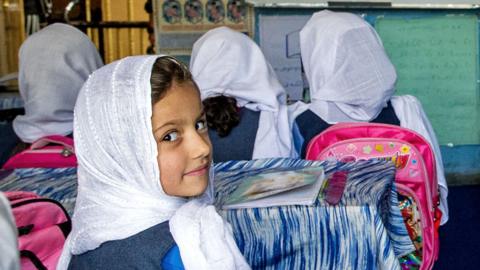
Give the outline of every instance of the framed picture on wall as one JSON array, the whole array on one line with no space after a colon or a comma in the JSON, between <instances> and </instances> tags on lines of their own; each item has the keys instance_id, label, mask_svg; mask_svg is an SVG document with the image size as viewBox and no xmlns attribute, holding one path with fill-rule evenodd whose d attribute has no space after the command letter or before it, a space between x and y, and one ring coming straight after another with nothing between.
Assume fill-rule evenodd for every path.
<instances>
[{"instance_id":1,"label":"framed picture on wall","mask_svg":"<svg viewBox=\"0 0 480 270\"><path fill-rule=\"evenodd\" d=\"M155 32L157 52L178 56L183 60L188 60L194 42L202 35L209 30L221 26L226 26L253 36L252 25L253 25L252 12L253 8L243 0L154 0L154 10Z\"/></svg>"}]
</instances>

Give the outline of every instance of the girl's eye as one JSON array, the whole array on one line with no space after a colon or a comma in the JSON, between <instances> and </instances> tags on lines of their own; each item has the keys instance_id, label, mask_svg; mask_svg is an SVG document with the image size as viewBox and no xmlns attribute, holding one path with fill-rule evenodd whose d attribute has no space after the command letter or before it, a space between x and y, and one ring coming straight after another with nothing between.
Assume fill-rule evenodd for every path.
<instances>
[{"instance_id":1,"label":"girl's eye","mask_svg":"<svg viewBox=\"0 0 480 270\"><path fill-rule=\"evenodd\" d=\"M177 140L178 138L178 132L174 131L171 132L164 136L162 140L164 141L168 141L172 142Z\"/></svg>"},{"instance_id":2,"label":"girl's eye","mask_svg":"<svg viewBox=\"0 0 480 270\"><path fill-rule=\"evenodd\" d=\"M206 121L204 120L199 120L196 124L196 129L198 130L202 130L206 128Z\"/></svg>"}]
</instances>

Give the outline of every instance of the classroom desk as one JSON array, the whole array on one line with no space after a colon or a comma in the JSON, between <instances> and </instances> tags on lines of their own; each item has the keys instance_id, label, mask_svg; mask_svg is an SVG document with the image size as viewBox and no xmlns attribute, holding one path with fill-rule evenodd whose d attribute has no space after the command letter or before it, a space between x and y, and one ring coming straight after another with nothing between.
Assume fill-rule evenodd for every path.
<instances>
[{"instance_id":1,"label":"classroom desk","mask_svg":"<svg viewBox=\"0 0 480 270\"><path fill-rule=\"evenodd\" d=\"M337 170L348 170L349 179L343 198L337 206L331 206L320 200L313 206L291 206L219 211L232 225L238 246L254 269L400 269L396 255L411 251L412 246L398 208L395 193L392 188L394 169L389 163L380 161L357 162L350 164L331 162L318 162L289 159L269 159L252 161L233 161L215 165L217 205L221 204L225 194L232 191L242 177L274 168L281 169L323 165L327 175ZM65 169L18 169L9 174L0 171L0 191L20 190L33 191L41 195L55 199L61 202L71 215L73 210L77 188L75 167Z\"/></svg>"},{"instance_id":2,"label":"classroom desk","mask_svg":"<svg viewBox=\"0 0 480 270\"><path fill-rule=\"evenodd\" d=\"M232 225L237 244L253 269L400 269L396 255L403 255L411 252L414 248L403 223L398 207L396 192L392 189L395 170L389 163L376 160L346 164L333 162L316 162L287 159L224 163L216 166L216 191L217 205L223 205L224 195L232 192L243 177L273 168L286 169L323 165L328 176L336 170L346 170L350 174L343 198L337 206L331 206L320 198L314 206L289 206L247 209L225 210L220 212Z\"/></svg>"}]
</instances>

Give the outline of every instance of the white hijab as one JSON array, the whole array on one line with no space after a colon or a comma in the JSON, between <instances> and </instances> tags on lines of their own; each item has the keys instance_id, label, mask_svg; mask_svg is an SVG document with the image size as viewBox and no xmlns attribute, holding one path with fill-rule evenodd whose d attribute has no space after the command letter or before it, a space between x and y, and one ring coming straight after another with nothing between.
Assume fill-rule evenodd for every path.
<instances>
[{"instance_id":1,"label":"white hijab","mask_svg":"<svg viewBox=\"0 0 480 270\"><path fill-rule=\"evenodd\" d=\"M19 89L25 105L25 115L18 116L13 122L13 127L17 135L22 141L30 143L42 137L54 134L67 135L73 132L73 110L77 96L83 84L92 72L103 65L101 58L95 46L84 33L74 27L65 24L57 23L46 27L28 38L22 45L19 52Z\"/></svg>"},{"instance_id":2,"label":"white hijab","mask_svg":"<svg viewBox=\"0 0 480 270\"><path fill-rule=\"evenodd\" d=\"M325 10L316 13L312 16L300 32L300 40L301 56L304 69L310 88L311 104L302 107L293 117L295 117L305 110L310 109L327 122L332 123L347 121L369 121L375 118L395 92L394 86L397 78L395 69L387 56L380 39L374 29L364 20L356 15L348 13L339 13Z\"/></svg>"},{"instance_id":3,"label":"white hijab","mask_svg":"<svg viewBox=\"0 0 480 270\"><path fill-rule=\"evenodd\" d=\"M292 141L288 120L288 115L286 103L286 92L278 80L273 69L264 56L260 49L248 36L226 27L220 27L209 31L194 43L190 64L191 71L200 89L202 100L212 96L223 95L235 98L239 107L245 107L254 111L261 111L252 158L291 157Z\"/></svg>"},{"instance_id":4,"label":"white hijab","mask_svg":"<svg viewBox=\"0 0 480 270\"><path fill-rule=\"evenodd\" d=\"M216 213L214 207L205 203L212 201L212 182L203 198L193 200L187 203L186 199L165 194L160 183L160 173L157 161L157 145L152 134L151 117L152 113L150 77L153 65L158 56L128 57L105 66L92 74L80 92L75 110L74 126L76 150L78 162L78 193L72 223L72 231L68 237L57 269L66 269L72 255L80 254L96 248L106 241L124 239L170 219L170 229L175 240L180 249L183 263L187 269L218 269L212 266L209 247L203 240L215 241L223 243L216 255L216 264L223 263L223 269L233 269L238 265L247 265L235 244L231 230ZM185 239L184 234L191 237Z\"/></svg>"}]
</instances>

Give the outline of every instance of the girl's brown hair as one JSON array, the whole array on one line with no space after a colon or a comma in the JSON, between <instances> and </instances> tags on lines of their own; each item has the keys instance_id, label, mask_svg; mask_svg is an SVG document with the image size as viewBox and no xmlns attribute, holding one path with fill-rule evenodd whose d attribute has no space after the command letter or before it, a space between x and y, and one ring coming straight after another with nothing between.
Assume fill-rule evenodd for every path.
<instances>
[{"instance_id":1,"label":"girl's brown hair","mask_svg":"<svg viewBox=\"0 0 480 270\"><path fill-rule=\"evenodd\" d=\"M167 90L171 88L174 82L178 84L191 83L198 89L198 88L192 77L192 76L186 65L182 63L174 58L169 56L158 57L153 66L150 81L152 90L151 91L151 101L152 105L159 101L159 100L163 98Z\"/></svg>"},{"instance_id":2,"label":"girl's brown hair","mask_svg":"<svg viewBox=\"0 0 480 270\"><path fill-rule=\"evenodd\" d=\"M152 90L151 91L151 100L152 106L157 102L163 98L167 91L167 90L171 88L174 82L178 84L191 83L198 89L198 87L194 81L192 75L186 65L172 57L167 56L157 58L152 68L152 72L150 81ZM239 124L240 118L235 99L231 97L221 96L207 98L203 101L204 109L206 115L208 127L214 129L218 134L221 137L227 136L234 127Z\"/></svg>"}]
</instances>

